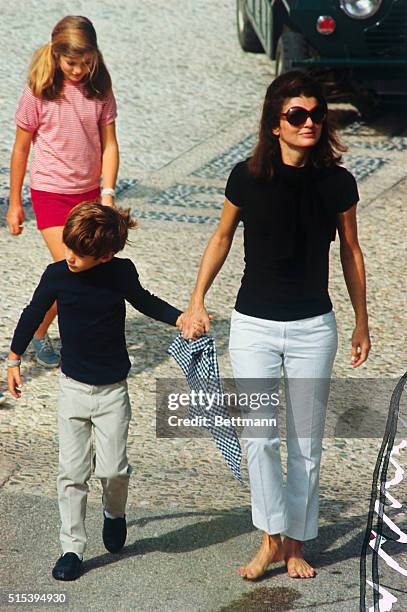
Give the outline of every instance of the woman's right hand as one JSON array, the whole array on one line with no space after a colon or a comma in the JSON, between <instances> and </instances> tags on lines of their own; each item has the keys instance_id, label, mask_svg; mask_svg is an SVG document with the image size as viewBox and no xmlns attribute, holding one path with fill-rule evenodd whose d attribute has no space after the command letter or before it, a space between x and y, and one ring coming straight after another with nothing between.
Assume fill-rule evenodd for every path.
<instances>
[{"instance_id":1,"label":"woman's right hand","mask_svg":"<svg viewBox=\"0 0 407 612\"><path fill-rule=\"evenodd\" d=\"M23 229L22 225L25 220L25 213L21 202L21 200L19 204L14 204L9 206L6 216L7 223L9 231L12 235L18 235L22 233Z\"/></svg>"},{"instance_id":2,"label":"woman's right hand","mask_svg":"<svg viewBox=\"0 0 407 612\"><path fill-rule=\"evenodd\" d=\"M183 338L188 339L195 339L204 334L209 332L210 328L210 321L214 319L213 315L209 315L204 305L192 305L190 304L188 308L180 317L177 326L181 330Z\"/></svg>"}]
</instances>

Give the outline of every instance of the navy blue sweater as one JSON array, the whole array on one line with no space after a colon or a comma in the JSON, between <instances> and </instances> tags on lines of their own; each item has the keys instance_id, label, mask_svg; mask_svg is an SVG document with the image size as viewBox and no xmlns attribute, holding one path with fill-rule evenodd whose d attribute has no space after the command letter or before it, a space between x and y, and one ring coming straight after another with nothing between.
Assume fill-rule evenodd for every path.
<instances>
[{"instance_id":1,"label":"navy blue sweater","mask_svg":"<svg viewBox=\"0 0 407 612\"><path fill-rule=\"evenodd\" d=\"M83 272L71 272L65 260L51 264L46 268L29 304L23 311L15 331L10 350L22 356L51 305L57 299L58 311L58 320L61 342L61 369L63 373L74 379L88 384L99 385L111 384L125 379L130 368L125 337L125 300L142 313L157 320L174 325L181 311L147 291L140 284L137 271L132 261L115 257L108 262L101 264Z\"/></svg>"}]
</instances>

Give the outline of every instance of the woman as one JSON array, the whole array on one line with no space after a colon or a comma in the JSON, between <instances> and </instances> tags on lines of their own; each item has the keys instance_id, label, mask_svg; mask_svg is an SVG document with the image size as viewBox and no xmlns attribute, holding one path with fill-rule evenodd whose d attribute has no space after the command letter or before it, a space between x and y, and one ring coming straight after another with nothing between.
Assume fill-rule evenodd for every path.
<instances>
[{"instance_id":1,"label":"woman","mask_svg":"<svg viewBox=\"0 0 407 612\"><path fill-rule=\"evenodd\" d=\"M182 317L183 336L193 338L198 324L209 330L209 317L204 305L204 297L228 255L237 225L241 219L244 225L245 270L232 317L230 336L230 355L235 378L240 389L245 386L245 379L258 379L257 391L275 392L282 367L286 381L287 419L287 480L283 487L280 456L280 440L275 428L260 434L246 429L244 435L248 456L253 524L264 532L260 548L254 559L237 570L242 577L253 580L262 576L272 562L285 560L290 577L307 578L315 576L315 570L303 559L302 542L317 537L318 517L319 473L325 415L331 374L337 346L336 322L328 292L328 263L330 243L338 230L342 268L356 319L352 340L351 365L357 368L366 360L370 349L363 256L357 238L356 208L358 193L354 177L338 164L345 149L338 141L329 122L326 103L319 85L303 72L293 71L277 78L268 88L261 117L259 138L252 157L237 164L228 178L224 207L219 225L206 247L188 310ZM294 379L314 382L305 389L293 384ZM276 409L270 406L269 415Z\"/></svg>"}]
</instances>

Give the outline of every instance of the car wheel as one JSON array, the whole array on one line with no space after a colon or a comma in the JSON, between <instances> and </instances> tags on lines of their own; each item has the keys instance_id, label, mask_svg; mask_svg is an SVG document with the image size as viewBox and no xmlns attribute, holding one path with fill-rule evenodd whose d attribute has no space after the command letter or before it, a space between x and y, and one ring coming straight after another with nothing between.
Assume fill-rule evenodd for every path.
<instances>
[{"instance_id":1,"label":"car wheel","mask_svg":"<svg viewBox=\"0 0 407 612\"><path fill-rule=\"evenodd\" d=\"M278 41L276 51L276 67L275 72L277 77L278 76L293 69L293 61L304 59L310 57L307 42L304 36L300 33L289 31L287 31L282 33ZM297 68L299 69L306 70L306 68Z\"/></svg>"},{"instance_id":2,"label":"car wheel","mask_svg":"<svg viewBox=\"0 0 407 612\"><path fill-rule=\"evenodd\" d=\"M248 17L247 13L246 0L237 0L236 5L236 10L237 30L239 42L242 49L247 52L258 53L264 53L264 50L260 41Z\"/></svg>"}]
</instances>

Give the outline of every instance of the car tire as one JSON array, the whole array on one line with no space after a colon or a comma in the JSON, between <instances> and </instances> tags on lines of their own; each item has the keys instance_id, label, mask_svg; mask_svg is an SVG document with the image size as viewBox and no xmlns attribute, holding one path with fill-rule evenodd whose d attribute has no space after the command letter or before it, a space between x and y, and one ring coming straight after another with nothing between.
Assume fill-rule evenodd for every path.
<instances>
[{"instance_id":1,"label":"car tire","mask_svg":"<svg viewBox=\"0 0 407 612\"><path fill-rule=\"evenodd\" d=\"M236 5L236 16L238 40L242 49L247 52L258 53L264 53L263 47L248 17L246 5L247 5L247 0L237 0Z\"/></svg>"},{"instance_id":2,"label":"car tire","mask_svg":"<svg viewBox=\"0 0 407 612\"><path fill-rule=\"evenodd\" d=\"M276 51L276 66L275 71L276 77L293 69L293 61L304 59L310 57L307 41L301 33L290 31L284 31L281 35L278 41ZM306 68L298 68L294 68L306 71Z\"/></svg>"}]
</instances>

